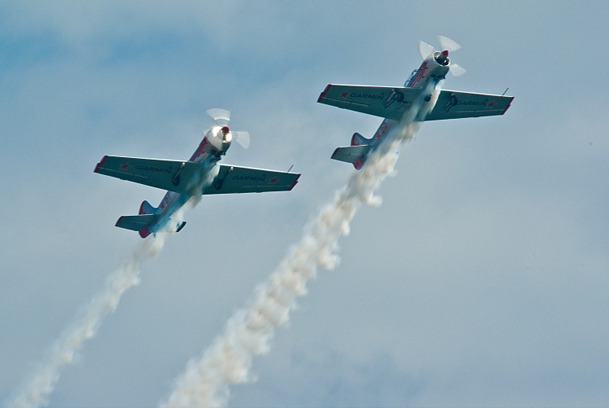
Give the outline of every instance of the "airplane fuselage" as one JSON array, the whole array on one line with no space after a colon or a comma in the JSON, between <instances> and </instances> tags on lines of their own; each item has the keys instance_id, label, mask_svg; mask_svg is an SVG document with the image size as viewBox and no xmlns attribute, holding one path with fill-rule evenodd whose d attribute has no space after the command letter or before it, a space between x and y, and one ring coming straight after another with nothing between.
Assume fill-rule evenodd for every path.
<instances>
[{"instance_id":1,"label":"airplane fuselage","mask_svg":"<svg viewBox=\"0 0 609 408\"><path fill-rule=\"evenodd\" d=\"M213 126L206 134L198 147L188 161L198 163L200 167L200 178L192 182L188 189L189 193L179 193L168 190L157 208L150 208L146 209L146 202L143 202L140 208L139 214L154 214L156 219L154 223L145 228L140 231L140 236L145 237L150 234L165 230L170 231L179 231L186 223L180 219L174 219L174 215L190 200L194 197L200 197L201 190L205 184L210 182L213 178L213 170L216 164L226 153L231 143L231 135L228 127ZM178 178L179 172L176 176L176 183Z\"/></svg>"},{"instance_id":2,"label":"airplane fuselage","mask_svg":"<svg viewBox=\"0 0 609 408\"><path fill-rule=\"evenodd\" d=\"M447 51L440 52L436 51L422 62L419 68L414 70L404 84L404 87L420 89L420 93L418 97L418 101L412 104L404 113L401 120L385 119L383 121L373 136L367 156L375 150L396 125L402 121L413 121L422 120L434 107L441 89L441 84L449 70L449 66L450 62ZM400 95L394 93L393 98L396 102L400 100ZM356 167L361 167L366 158L362 158L360 163L356 164Z\"/></svg>"},{"instance_id":3,"label":"airplane fuselage","mask_svg":"<svg viewBox=\"0 0 609 408\"><path fill-rule=\"evenodd\" d=\"M371 138L367 138L358 133L353 134L350 146L337 147L330 158L335 160L350 163L358 170L363 167L371 152L375 151L389 136L394 128L415 122L502 115L506 112L514 98L510 96L448 90L442 89L441 85L448 72L452 71L457 77L466 71L457 64L452 64L448 57L449 49L455 50L461 47L449 38L440 36L440 40L443 45L444 51L435 51L431 45L421 42L418 49L425 58L419 68L415 70L402 86L380 86L366 85L328 84L318 98L318 102L333 106L383 118L381 125Z\"/></svg>"},{"instance_id":4,"label":"airplane fuselage","mask_svg":"<svg viewBox=\"0 0 609 408\"><path fill-rule=\"evenodd\" d=\"M204 136L201 142L188 161L104 155L93 172L161 189L167 191L157 208L145 201L140 205L139 214L120 216L114 226L138 232L142 238L158 232L178 232L185 226L180 209L190 201L195 205L203 195L257 193L279 191L290 191L297 183L300 174L282 171L218 163L226 153L233 139L246 149L249 144L249 132L231 132L227 125L230 118L230 112L219 108L213 108L206 111L217 123Z\"/></svg>"}]
</instances>

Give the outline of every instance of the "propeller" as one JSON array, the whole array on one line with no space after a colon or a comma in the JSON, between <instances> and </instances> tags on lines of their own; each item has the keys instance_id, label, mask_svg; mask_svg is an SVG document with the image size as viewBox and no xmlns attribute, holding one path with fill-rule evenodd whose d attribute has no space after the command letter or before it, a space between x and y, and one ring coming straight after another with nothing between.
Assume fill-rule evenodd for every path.
<instances>
[{"instance_id":1,"label":"propeller","mask_svg":"<svg viewBox=\"0 0 609 408\"><path fill-rule=\"evenodd\" d=\"M206 110L206 113L215 121L218 126L227 126L230 120L231 112L225 109L219 108L211 108Z\"/></svg>"},{"instance_id":2,"label":"propeller","mask_svg":"<svg viewBox=\"0 0 609 408\"><path fill-rule=\"evenodd\" d=\"M461 47L457 42L448 37L439 34L438 38L442 49L442 51L453 52L459 50ZM426 59L435 52L435 47L420 40L418 48L422 59ZM466 72L466 70L458 64L451 62L450 65L450 72L456 77L463 76Z\"/></svg>"},{"instance_id":3,"label":"propeller","mask_svg":"<svg viewBox=\"0 0 609 408\"><path fill-rule=\"evenodd\" d=\"M459 50L461 47L457 42L450 38L442 35L438 35L438 36L442 49L447 51L452 52Z\"/></svg>"},{"instance_id":4,"label":"propeller","mask_svg":"<svg viewBox=\"0 0 609 408\"><path fill-rule=\"evenodd\" d=\"M214 121L217 126L227 127L231 116L231 112L225 109L219 108L211 108L206 110L206 112ZM250 137L249 132L245 131L230 131L231 134L234 140L241 145L244 149L248 149L250 144Z\"/></svg>"}]
</instances>

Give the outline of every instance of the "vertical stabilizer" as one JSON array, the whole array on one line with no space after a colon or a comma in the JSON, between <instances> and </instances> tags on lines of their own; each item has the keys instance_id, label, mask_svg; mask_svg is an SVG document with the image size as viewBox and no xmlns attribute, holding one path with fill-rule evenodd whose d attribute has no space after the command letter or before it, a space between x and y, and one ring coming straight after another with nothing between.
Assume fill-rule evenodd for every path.
<instances>
[{"instance_id":1,"label":"vertical stabilizer","mask_svg":"<svg viewBox=\"0 0 609 408\"><path fill-rule=\"evenodd\" d=\"M151 215L156 214L157 208L152 206L148 201L144 200L141 204L139 211L140 216L141 215L145 214L147 215Z\"/></svg>"},{"instance_id":2,"label":"vertical stabilizer","mask_svg":"<svg viewBox=\"0 0 609 408\"><path fill-rule=\"evenodd\" d=\"M351 146L370 145L372 142L372 138L370 139L366 138L362 135L357 132L353 134L351 141Z\"/></svg>"}]
</instances>

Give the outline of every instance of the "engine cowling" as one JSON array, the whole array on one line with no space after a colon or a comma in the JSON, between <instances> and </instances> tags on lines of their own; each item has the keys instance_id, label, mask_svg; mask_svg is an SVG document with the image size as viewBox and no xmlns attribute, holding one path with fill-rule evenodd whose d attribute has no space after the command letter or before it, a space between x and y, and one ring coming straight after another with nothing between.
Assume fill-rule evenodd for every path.
<instances>
[{"instance_id":1,"label":"engine cowling","mask_svg":"<svg viewBox=\"0 0 609 408\"><path fill-rule=\"evenodd\" d=\"M224 152L229 148L232 141L232 135L228 126L214 126L210 131L207 136L209 141L215 149Z\"/></svg>"}]
</instances>

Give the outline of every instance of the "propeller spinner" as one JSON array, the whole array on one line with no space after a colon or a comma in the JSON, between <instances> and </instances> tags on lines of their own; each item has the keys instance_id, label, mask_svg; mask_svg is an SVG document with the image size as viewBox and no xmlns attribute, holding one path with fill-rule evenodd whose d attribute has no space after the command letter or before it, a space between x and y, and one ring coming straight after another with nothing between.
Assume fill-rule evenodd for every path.
<instances>
[{"instance_id":1,"label":"propeller spinner","mask_svg":"<svg viewBox=\"0 0 609 408\"><path fill-rule=\"evenodd\" d=\"M438 56L436 60L442 64L446 61L449 61L450 71L455 77L464 75L466 71L463 67L448 60L448 56L449 52L453 52L458 50L462 47L457 42L443 35L438 36L442 51ZM426 59L436 52L435 47L420 40L419 45L419 53L422 59Z\"/></svg>"},{"instance_id":2,"label":"propeller spinner","mask_svg":"<svg viewBox=\"0 0 609 408\"><path fill-rule=\"evenodd\" d=\"M216 126L221 126L222 130L225 134L225 140L231 140L231 138L237 141L244 149L248 149L250 142L250 137L249 132L245 131L233 131L229 130L228 124L231 116L231 112L225 109L219 108L211 108L206 110L206 112L214 121Z\"/></svg>"}]
</instances>

